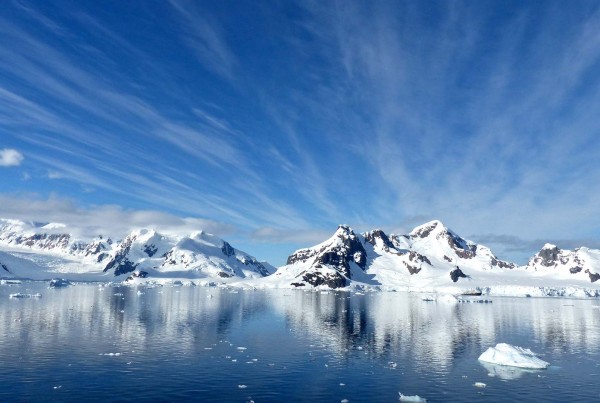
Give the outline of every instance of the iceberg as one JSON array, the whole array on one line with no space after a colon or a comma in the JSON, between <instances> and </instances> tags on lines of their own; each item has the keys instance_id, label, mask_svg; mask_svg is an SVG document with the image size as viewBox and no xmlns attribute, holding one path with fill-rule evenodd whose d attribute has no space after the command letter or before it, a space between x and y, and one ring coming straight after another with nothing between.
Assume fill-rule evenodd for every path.
<instances>
[{"instance_id":1,"label":"iceberg","mask_svg":"<svg viewBox=\"0 0 600 403\"><path fill-rule=\"evenodd\" d=\"M480 361L491 363L493 364L532 369L545 369L551 364L538 358L531 350L512 345L505 343L499 343L494 347L489 348L477 359Z\"/></svg>"},{"instance_id":2,"label":"iceberg","mask_svg":"<svg viewBox=\"0 0 600 403\"><path fill-rule=\"evenodd\" d=\"M423 403L427 402L427 400L417 395L412 396L404 395L403 394L399 392L399 401L406 402L418 402Z\"/></svg>"}]
</instances>

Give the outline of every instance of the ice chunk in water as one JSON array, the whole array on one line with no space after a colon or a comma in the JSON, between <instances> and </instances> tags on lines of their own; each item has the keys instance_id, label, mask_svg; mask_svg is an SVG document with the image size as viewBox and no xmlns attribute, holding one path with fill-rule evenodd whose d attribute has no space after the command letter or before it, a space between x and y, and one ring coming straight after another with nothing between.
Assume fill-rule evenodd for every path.
<instances>
[{"instance_id":1,"label":"ice chunk in water","mask_svg":"<svg viewBox=\"0 0 600 403\"><path fill-rule=\"evenodd\" d=\"M427 400L417 395L412 396L404 395L403 394L399 392L399 400L403 402L426 402Z\"/></svg>"},{"instance_id":2,"label":"ice chunk in water","mask_svg":"<svg viewBox=\"0 0 600 403\"><path fill-rule=\"evenodd\" d=\"M551 364L538 358L531 350L512 345L505 343L499 343L494 347L488 348L479 358L480 361L501 365L533 369L545 369Z\"/></svg>"}]
</instances>

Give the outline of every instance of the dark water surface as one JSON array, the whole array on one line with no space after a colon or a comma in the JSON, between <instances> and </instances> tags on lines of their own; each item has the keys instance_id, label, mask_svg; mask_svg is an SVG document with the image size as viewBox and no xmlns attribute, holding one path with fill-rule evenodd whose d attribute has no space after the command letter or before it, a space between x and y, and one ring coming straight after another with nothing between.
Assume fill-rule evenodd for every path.
<instances>
[{"instance_id":1,"label":"dark water surface","mask_svg":"<svg viewBox=\"0 0 600 403\"><path fill-rule=\"evenodd\" d=\"M459 304L424 302L418 294L390 293L369 293L362 295L284 290L262 291L191 287L130 288L78 285L62 289L48 289L44 282L0 287L0 401L190 401L339 401L385 402L398 401L398 392L427 398L429 402L600 401L600 300L493 298L493 304ZM500 341L532 349L553 365L545 371L522 371L479 364L477 358L484 350ZM42 298L11 299L8 294L17 293L42 293ZM478 381L486 384L485 389L472 386Z\"/></svg>"}]
</instances>

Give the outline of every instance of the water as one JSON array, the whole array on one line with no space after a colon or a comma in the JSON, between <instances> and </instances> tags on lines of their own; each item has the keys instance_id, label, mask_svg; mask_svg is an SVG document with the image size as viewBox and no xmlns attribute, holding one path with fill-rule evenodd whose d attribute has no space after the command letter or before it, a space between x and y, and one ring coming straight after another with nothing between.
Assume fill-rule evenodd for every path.
<instances>
[{"instance_id":1,"label":"water","mask_svg":"<svg viewBox=\"0 0 600 403\"><path fill-rule=\"evenodd\" d=\"M118 401L135 399L139 401L324 401L398 402L398 392L427 398L429 402L600 401L600 300L494 298L493 304L456 304L423 302L420 295L399 293L370 293L359 295L288 290L261 291L190 287L133 288L80 285L62 289L48 289L45 283L25 283L15 286L0 285L0 401L74 401L91 400ZM504 342L532 349L553 365L548 370L524 371L481 365L476 359L487 347ZM39 299L9 299L9 293L43 294ZM486 384L485 389L472 386L478 381Z\"/></svg>"}]
</instances>

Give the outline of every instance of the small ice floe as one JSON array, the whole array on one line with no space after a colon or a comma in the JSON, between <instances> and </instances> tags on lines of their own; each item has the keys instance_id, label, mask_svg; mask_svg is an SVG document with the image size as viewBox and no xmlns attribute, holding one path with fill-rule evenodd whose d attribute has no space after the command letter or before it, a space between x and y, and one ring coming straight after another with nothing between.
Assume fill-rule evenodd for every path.
<instances>
[{"instance_id":1,"label":"small ice floe","mask_svg":"<svg viewBox=\"0 0 600 403\"><path fill-rule=\"evenodd\" d=\"M459 298L458 301L460 303L484 303L486 304L494 302L491 300L486 299L482 299L476 298L478 299L468 298Z\"/></svg>"},{"instance_id":2,"label":"small ice floe","mask_svg":"<svg viewBox=\"0 0 600 403\"><path fill-rule=\"evenodd\" d=\"M347 403L350 401L347 399L343 399L339 402L343 403Z\"/></svg>"},{"instance_id":3,"label":"small ice floe","mask_svg":"<svg viewBox=\"0 0 600 403\"><path fill-rule=\"evenodd\" d=\"M232 359L231 362L237 362L237 359Z\"/></svg>"},{"instance_id":4,"label":"small ice floe","mask_svg":"<svg viewBox=\"0 0 600 403\"><path fill-rule=\"evenodd\" d=\"M476 382L472 385L475 387L480 388L486 388L487 385L485 383L481 382Z\"/></svg>"},{"instance_id":5,"label":"small ice floe","mask_svg":"<svg viewBox=\"0 0 600 403\"><path fill-rule=\"evenodd\" d=\"M52 288L58 288L67 287L71 285L71 282L65 279L61 279L57 278L55 279L51 279L49 283L49 287Z\"/></svg>"},{"instance_id":6,"label":"small ice floe","mask_svg":"<svg viewBox=\"0 0 600 403\"><path fill-rule=\"evenodd\" d=\"M137 293L138 296L146 294L140 290L138 290Z\"/></svg>"},{"instance_id":7,"label":"small ice floe","mask_svg":"<svg viewBox=\"0 0 600 403\"><path fill-rule=\"evenodd\" d=\"M239 387L237 388L243 389L247 388L247 385L241 384L237 386Z\"/></svg>"},{"instance_id":8,"label":"small ice floe","mask_svg":"<svg viewBox=\"0 0 600 403\"><path fill-rule=\"evenodd\" d=\"M23 283L19 280L5 279L1 279L3 280L0 280L0 285L17 285Z\"/></svg>"},{"instance_id":9,"label":"small ice floe","mask_svg":"<svg viewBox=\"0 0 600 403\"><path fill-rule=\"evenodd\" d=\"M57 385L59 386L54 386L53 388L54 390L58 390L58 389L62 388L62 385Z\"/></svg>"},{"instance_id":10,"label":"small ice floe","mask_svg":"<svg viewBox=\"0 0 600 403\"><path fill-rule=\"evenodd\" d=\"M344 383L340 383L339 386L343 387L343 386L347 385Z\"/></svg>"},{"instance_id":11,"label":"small ice floe","mask_svg":"<svg viewBox=\"0 0 600 403\"><path fill-rule=\"evenodd\" d=\"M540 359L529 349L527 349L505 343L499 343L494 347L490 347L479 357L479 361L487 362L492 364L532 369L545 369L550 365L549 363Z\"/></svg>"},{"instance_id":12,"label":"small ice floe","mask_svg":"<svg viewBox=\"0 0 600 403\"><path fill-rule=\"evenodd\" d=\"M122 296L125 294L121 293L115 293L112 295L117 296Z\"/></svg>"},{"instance_id":13,"label":"small ice floe","mask_svg":"<svg viewBox=\"0 0 600 403\"><path fill-rule=\"evenodd\" d=\"M98 355L105 356L119 356L122 354L118 352L116 353L102 353Z\"/></svg>"},{"instance_id":14,"label":"small ice floe","mask_svg":"<svg viewBox=\"0 0 600 403\"><path fill-rule=\"evenodd\" d=\"M212 350L212 347L205 347L204 350Z\"/></svg>"},{"instance_id":15,"label":"small ice floe","mask_svg":"<svg viewBox=\"0 0 600 403\"><path fill-rule=\"evenodd\" d=\"M237 347L237 350L243 351L247 350L247 347Z\"/></svg>"},{"instance_id":16,"label":"small ice floe","mask_svg":"<svg viewBox=\"0 0 600 403\"><path fill-rule=\"evenodd\" d=\"M403 402L427 402L427 400L417 395L410 396L406 395L403 395L400 391L399 393L399 400Z\"/></svg>"},{"instance_id":17,"label":"small ice floe","mask_svg":"<svg viewBox=\"0 0 600 403\"><path fill-rule=\"evenodd\" d=\"M397 363L395 362L388 362L388 368L393 369L395 369L397 367Z\"/></svg>"},{"instance_id":18,"label":"small ice floe","mask_svg":"<svg viewBox=\"0 0 600 403\"><path fill-rule=\"evenodd\" d=\"M14 299L34 298L40 298L43 296L39 293L33 294L15 293L14 293L9 295L9 298Z\"/></svg>"},{"instance_id":19,"label":"small ice floe","mask_svg":"<svg viewBox=\"0 0 600 403\"><path fill-rule=\"evenodd\" d=\"M430 302L456 303L458 301L456 296L452 295L453 294L440 293L442 294L438 294L428 295L422 298L423 301Z\"/></svg>"}]
</instances>

